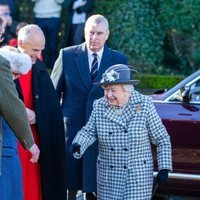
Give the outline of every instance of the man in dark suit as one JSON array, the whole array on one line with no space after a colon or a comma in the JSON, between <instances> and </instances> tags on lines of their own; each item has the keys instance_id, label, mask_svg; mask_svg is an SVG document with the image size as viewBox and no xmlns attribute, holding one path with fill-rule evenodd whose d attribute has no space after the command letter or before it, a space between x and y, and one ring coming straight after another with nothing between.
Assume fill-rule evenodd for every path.
<instances>
[{"instance_id":1,"label":"man in dark suit","mask_svg":"<svg viewBox=\"0 0 200 200\"><path fill-rule=\"evenodd\" d=\"M77 190L81 190L86 193L86 199L95 199L94 194L96 191L96 164L98 152L97 147L97 143L93 144L85 153L82 159L77 160L72 157L69 147L76 134L87 122L91 113L94 100L103 96L103 91L101 87L97 87L92 83L100 81L102 75L105 70L112 65L117 64L127 64L127 58L121 53L107 47L105 44L109 36L109 27L107 19L101 15L92 15L86 22L84 31L85 33L85 42L80 45L65 48L60 51L60 54L54 66L51 76L54 85L57 91L59 97L62 101L62 106L63 114L66 120L67 129L67 133L66 137L67 141L67 166L66 171L68 195L68 200L72 200L76 199Z\"/></svg>"}]
</instances>

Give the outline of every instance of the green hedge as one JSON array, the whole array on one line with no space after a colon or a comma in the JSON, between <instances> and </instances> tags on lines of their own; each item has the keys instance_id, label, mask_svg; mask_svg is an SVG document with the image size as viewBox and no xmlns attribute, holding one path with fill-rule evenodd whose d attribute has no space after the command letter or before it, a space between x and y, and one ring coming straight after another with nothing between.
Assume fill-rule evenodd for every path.
<instances>
[{"instance_id":1,"label":"green hedge","mask_svg":"<svg viewBox=\"0 0 200 200\"><path fill-rule=\"evenodd\" d=\"M184 76L176 76L158 75L145 74L141 76L141 80L137 87L139 89L147 89L145 88L152 89L169 89L174 86L182 80L184 79Z\"/></svg>"}]
</instances>

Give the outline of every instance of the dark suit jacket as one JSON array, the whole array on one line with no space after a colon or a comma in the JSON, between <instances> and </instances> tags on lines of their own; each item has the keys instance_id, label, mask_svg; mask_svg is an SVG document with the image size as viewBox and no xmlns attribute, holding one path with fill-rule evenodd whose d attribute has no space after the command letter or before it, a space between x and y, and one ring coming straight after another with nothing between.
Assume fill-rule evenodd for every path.
<instances>
[{"instance_id":1,"label":"dark suit jacket","mask_svg":"<svg viewBox=\"0 0 200 200\"><path fill-rule=\"evenodd\" d=\"M41 160L41 173L42 189L43 199L46 200L56 200L54 199L65 200L66 198L65 173L65 142L63 120L62 112L60 108L60 104L56 93L48 73L43 63L38 61L33 65L32 72L33 98L34 106L35 110L37 125L40 140ZM16 81L16 85L20 95L23 98L20 85L18 81Z\"/></svg>"},{"instance_id":2,"label":"dark suit jacket","mask_svg":"<svg viewBox=\"0 0 200 200\"><path fill-rule=\"evenodd\" d=\"M2 116L5 118L9 125L12 129L17 137L24 148L29 149L33 144L34 143L27 116L23 102L19 99L11 73L10 69L9 62L1 56L0 57L0 158L1 160L2 144L2 129L1 120Z\"/></svg>"},{"instance_id":3,"label":"dark suit jacket","mask_svg":"<svg viewBox=\"0 0 200 200\"><path fill-rule=\"evenodd\" d=\"M88 120L91 113L94 100L99 98L103 96L103 90L101 87L93 85L90 75L87 50L85 43L75 46L66 48L61 50L60 55L55 64L51 77L54 85L57 91L59 98L63 95L62 108L64 116L67 117L67 133L68 137L67 144L67 188L72 189L81 189L86 192L92 192L96 191L96 162L98 151L97 145L96 143L89 147L83 156L83 158L79 160L74 159L70 152L69 147L77 132L85 125ZM116 64L127 64L127 60L124 55L105 46L97 77L95 78L95 82L100 82L102 75L109 66Z\"/></svg>"}]
</instances>

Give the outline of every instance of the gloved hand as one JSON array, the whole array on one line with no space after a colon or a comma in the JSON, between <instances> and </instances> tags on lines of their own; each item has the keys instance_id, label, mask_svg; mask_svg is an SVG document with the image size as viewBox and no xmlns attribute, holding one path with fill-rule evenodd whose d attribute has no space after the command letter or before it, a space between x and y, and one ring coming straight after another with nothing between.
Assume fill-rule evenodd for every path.
<instances>
[{"instance_id":1,"label":"gloved hand","mask_svg":"<svg viewBox=\"0 0 200 200\"><path fill-rule=\"evenodd\" d=\"M169 170L167 169L163 169L159 171L156 177L156 181L159 185L160 184L167 182L168 178L168 176Z\"/></svg>"},{"instance_id":2,"label":"gloved hand","mask_svg":"<svg viewBox=\"0 0 200 200\"><path fill-rule=\"evenodd\" d=\"M71 143L70 150L72 153L77 153L75 152L80 153L80 148L81 146L77 143L73 143L72 145Z\"/></svg>"}]
</instances>

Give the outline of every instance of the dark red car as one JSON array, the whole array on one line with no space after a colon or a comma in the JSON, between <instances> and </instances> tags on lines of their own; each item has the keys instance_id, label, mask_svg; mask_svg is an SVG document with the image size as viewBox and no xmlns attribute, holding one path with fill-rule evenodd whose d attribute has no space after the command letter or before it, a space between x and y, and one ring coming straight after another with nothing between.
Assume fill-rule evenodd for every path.
<instances>
[{"instance_id":1,"label":"dark red car","mask_svg":"<svg viewBox=\"0 0 200 200\"><path fill-rule=\"evenodd\" d=\"M169 174L169 179L168 183L160 187L157 191L157 193L164 194L169 197L166 199L171 199L172 196L183 195L192 199L195 197L194 199L200 199L200 70L191 75L169 90L161 94L156 94L152 95L156 109L163 122L166 127L171 138L172 145L173 167L173 172Z\"/></svg>"}]
</instances>

